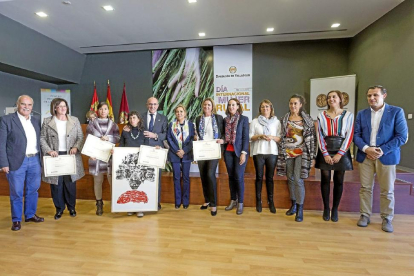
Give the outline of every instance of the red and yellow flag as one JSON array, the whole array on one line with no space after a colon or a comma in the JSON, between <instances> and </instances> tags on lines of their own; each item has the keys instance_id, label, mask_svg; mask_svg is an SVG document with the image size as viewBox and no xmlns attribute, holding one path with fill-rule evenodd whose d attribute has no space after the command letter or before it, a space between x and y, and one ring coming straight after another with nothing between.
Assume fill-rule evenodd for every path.
<instances>
[{"instance_id":1,"label":"red and yellow flag","mask_svg":"<svg viewBox=\"0 0 414 276\"><path fill-rule=\"evenodd\" d=\"M119 115L119 123L122 124L126 124L128 123L129 107L126 94L126 87L124 82L124 84L123 91L120 108Z\"/></svg>"},{"instance_id":2,"label":"red and yellow flag","mask_svg":"<svg viewBox=\"0 0 414 276\"><path fill-rule=\"evenodd\" d=\"M97 106L98 108L99 102L97 94L96 85L94 81L94 91L92 100L90 108L90 110L92 110L96 112L98 111Z\"/></svg>"},{"instance_id":3,"label":"red and yellow flag","mask_svg":"<svg viewBox=\"0 0 414 276\"><path fill-rule=\"evenodd\" d=\"M108 105L109 112L108 117L113 120L114 120L114 118L112 102L110 87L109 81L108 79L107 94L106 102Z\"/></svg>"}]
</instances>

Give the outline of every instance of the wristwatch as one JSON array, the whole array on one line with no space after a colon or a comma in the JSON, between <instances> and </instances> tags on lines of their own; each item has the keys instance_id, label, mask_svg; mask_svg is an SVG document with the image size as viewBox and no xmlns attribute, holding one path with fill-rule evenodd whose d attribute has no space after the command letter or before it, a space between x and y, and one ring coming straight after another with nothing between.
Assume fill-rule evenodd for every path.
<instances>
[{"instance_id":1,"label":"wristwatch","mask_svg":"<svg viewBox=\"0 0 414 276\"><path fill-rule=\"evenodd\" d=\"M158 134L154 134L157 136L153 139L156 141L158 141Z\"/></svg>"}]
</instances>

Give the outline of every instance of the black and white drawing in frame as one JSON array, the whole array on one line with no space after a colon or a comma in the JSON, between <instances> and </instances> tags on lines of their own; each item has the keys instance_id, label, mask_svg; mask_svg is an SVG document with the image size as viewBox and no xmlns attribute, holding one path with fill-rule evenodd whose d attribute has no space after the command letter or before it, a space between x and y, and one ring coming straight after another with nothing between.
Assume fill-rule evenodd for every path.
<instances>
[{"instance_id":1,"label":"black and white drawing in frame","mask_svg":"<svg viewBox=\"0 0 414 276\"><path fill-rule=\"evenodd\" d=\"M112 212L133 212L158 211L158 168L140 165L138 163L139 148L123 147L115 147L114 150L112 162Z\"/></svg>"}]
</instances>

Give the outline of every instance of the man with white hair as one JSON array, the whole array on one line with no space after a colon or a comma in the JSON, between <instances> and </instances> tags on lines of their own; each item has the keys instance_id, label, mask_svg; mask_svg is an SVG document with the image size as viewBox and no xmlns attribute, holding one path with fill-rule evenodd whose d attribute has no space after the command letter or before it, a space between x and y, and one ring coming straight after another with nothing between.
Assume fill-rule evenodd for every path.
<instances>
[{"instance_id":1,"label":"man with white hair","mask_svg":"<svg viewBox=\"0 0 414 276\"><path fill-rule=\"evenodd\" d=\"M0 127L0 169L5 172L9 183L10 191L10 198L12 218L12 230L17 231L21 229L22 214L24 210L25 222L43 222L44 219L36 215L38 196L38 190L40 186L41 180L40 147L40 132L41 128L40 121L30 115L33 107L33 100L30 96L22 95L17 99L17 112L5 116L1 118ZM23 206L23 193L25 197Z\"/></svg>"}]
</instances>

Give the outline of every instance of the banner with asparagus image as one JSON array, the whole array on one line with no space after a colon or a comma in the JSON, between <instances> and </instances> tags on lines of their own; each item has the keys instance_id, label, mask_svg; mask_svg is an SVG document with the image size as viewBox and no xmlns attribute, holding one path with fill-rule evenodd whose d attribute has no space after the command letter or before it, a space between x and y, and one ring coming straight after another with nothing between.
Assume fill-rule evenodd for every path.
<instances>
[{"instance_id":1,"label":"banner with asparagus image","mask_svg":"<svg viewBox=\"0 0 414 276\"><path fill-rule=\"evenodd\" d=\"M252 99L253 95L252 86L252 44L248 44L244 45L218 46L214 46L214 79L215 93L214 98L218 114L225 116L228 101L232 98L237 98L240 102L244 115L248 117L250 122L252 119Z\"/></svg>"},{"instance_id":2,"label":"banner with asparagus image","mask_svg":"<svg viewBox=\"0 0 414 276\"><path fill-rule=\"evenodd\" d=\"M213 97L214 89L213 66L213 48L190 48L186 49L156 50L152 52L153 93L153 94L159 101L159 112L162 112L171 121L175 118L174 109L179 104L183 104L187 110L187 117L190 121L195 122L195 118L200 114L202 109L201 104L204 99L208 97Z\"/></svg>"}]
</instances>

